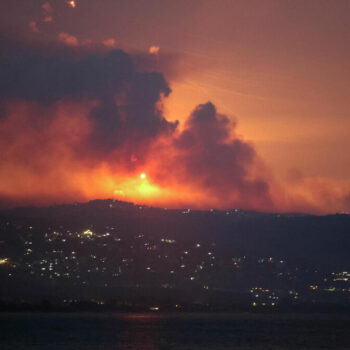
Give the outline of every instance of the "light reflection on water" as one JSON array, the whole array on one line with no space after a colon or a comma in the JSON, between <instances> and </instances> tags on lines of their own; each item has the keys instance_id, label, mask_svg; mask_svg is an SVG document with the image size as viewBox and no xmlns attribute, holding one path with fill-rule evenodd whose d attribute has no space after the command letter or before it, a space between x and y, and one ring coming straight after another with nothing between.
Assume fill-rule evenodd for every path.
<instances>
[{"instance_id":1,"label":"light reflection on water","mask_svg":"<svg viewBox=\"0 0 350 350\"><path fill-rule=\"evenodd\" d=\"M234 349L239 350L269 350L296 349L300 350L339 349L350 349L350 317L319 315L260 315L238 314L234 315L176 314L170 315L158 314L39 314L0 314L0 350L22 350L20 349L32 350L36 349L71 350L109 350L113 349L128 350L187 350L191 349L212 350Z\"/></svg>"},{"instance_id":2,"label":"light reflection on water","mask_svg":"<svg viewBox=\"0 0 350 350\"><path fill-rule=\"evenodd\" d=\"M125 328L125 334L126 342L120 344L120 349L125 350L133 349L148 350L155 350L160 348L161 344L158 343L161 338L161 334L162 322L163 316L155 314L129 314L124 316L124 318L128 323L129 327Z\"/></svg>"}]
</instances>

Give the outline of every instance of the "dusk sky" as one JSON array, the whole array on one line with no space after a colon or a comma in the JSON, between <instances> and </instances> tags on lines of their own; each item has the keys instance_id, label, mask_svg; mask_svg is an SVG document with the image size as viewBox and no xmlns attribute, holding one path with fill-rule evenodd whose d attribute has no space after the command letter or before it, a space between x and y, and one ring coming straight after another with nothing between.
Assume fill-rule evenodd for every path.
<instances>
[{"instance_id":1,"label":"dusk sky","mask_svg":"<svg viewBox=\"0 0 350 350\"><path fill-rule=\"evenodd\" d=\"M0 207L34 204L48 204L106 198L112 198L168 207L219 208L236 207L266 211L296 211L318 213L350 211L350 20L350 0L327 1L167 0L81 0L73 1L1 0L0 6Z\"/></svg>"}]
</instances>

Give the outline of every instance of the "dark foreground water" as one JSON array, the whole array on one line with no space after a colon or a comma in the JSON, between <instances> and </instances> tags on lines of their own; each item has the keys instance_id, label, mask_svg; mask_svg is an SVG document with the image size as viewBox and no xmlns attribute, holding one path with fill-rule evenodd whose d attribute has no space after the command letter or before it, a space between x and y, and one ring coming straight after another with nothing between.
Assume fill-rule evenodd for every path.
<instances>
[{"instance_id":1,"label":"dark foreground water","mask_svg":"<svg viewBox=\"0 0 350 350\"><path fill-rule=\"evenodd\" d=\"M47 349L97 350L126 349L148 350L165 349L219 349L257 349L261 350L290 349L350 349L350 317L331 315L256 315L252 314L218 315L190 314L167 315L157 314L144 315L130 314L121 315L115 314L0 314L0 350L14 349L18 350Z\"/></svg>"}]
</instances>

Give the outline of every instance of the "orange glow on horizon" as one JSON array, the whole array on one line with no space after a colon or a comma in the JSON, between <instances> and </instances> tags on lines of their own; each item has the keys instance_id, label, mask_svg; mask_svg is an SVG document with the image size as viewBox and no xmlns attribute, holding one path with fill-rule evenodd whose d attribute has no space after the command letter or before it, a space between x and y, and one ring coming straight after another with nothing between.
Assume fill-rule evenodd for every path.
<instances>
[{"instance_id":1,"label":"orange glow on horizon","mask_svg":"<svg viewBox=\"0 0 350 350\"><path fill-rule=\"evenodd\" d=\"M40 107L36 104L28 103L17 103L9 106L7 118L0 123L0 133L7 136L9 140L14 140L10 148L7 139L0 140L0 147L5 150L2 156L2 166L0 176L0 192L3 198L11 199L9 206L28 205L45 205L55 203L71 203L75 201L85 201L110 198L142 204L167 208L220 209L232 208L253 209L264 211L292 211L321 213L342 211L342 196L350 190L349 181L338 182L327 179L303 178L285 186L277 185L270 177L269 182L269 191L275 207L268 206L257 197L251 198L239 197L235 188L228 186L226 192L218 192L215 187L208 186L202 181L200 172L186 175L178 158L178 151L172 148L169 139L157 141L143 160L132 161L130 155L125 156L123 148L107 158L99 158L89 153L82 156L74 150L76 145L81 145L91 132L92 124L86 116L95 103L86 101L82 103L72 103L65 101L49 107ZM39 128L31 123L28 115L34 113L39 116L48 114L56 116ZM115 160L128 159L126 163ZM28 156L32 160L29 165L27 161ZM44 138L45 148L41 147Z\"/></svg>"}]
</instances>

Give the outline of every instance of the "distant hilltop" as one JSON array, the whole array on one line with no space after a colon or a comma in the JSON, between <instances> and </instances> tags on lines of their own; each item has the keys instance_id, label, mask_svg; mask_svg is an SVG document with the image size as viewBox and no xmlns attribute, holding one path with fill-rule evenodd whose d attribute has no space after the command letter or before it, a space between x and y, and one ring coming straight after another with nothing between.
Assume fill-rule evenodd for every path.
<instances>
[{"instance_id":1,"label":"distant hilltop","mask_svg":"<svg viewBox=\"0 0 350 350\"><path fill-rule=\"evenodd\" d=\"M170 209L151 207L144 205L110 199L80 203L53 205L45 207L26 207L4 210L0 211L0 220L3 224L7 222L18 223L18 227L27 225L40 227L71 226L77 227L82 230L89 228L100 228L104 225L117 226L123 228L123 234L130 235L141 233L153 236L159 236L165 233L176 239L184 235L192 239L214 237L218 242L223 244L223 248L242 254L262 256L278 255L285 256L303 261L316 261L323 264L342 264L350 262L350 215L342 214L319 216L309 214L291 213L265 213L239 209L215 210Z\"/></svg>"},{"instance_id":2,"label":"distant hilltop","mask_svg":"<svg viewBox=\"0 0 350 350\"><path fill-rule=\"evenodd\" d=\"M256 309L305 310L305 305L315 311L334 305L350 307L350 215L319 216L299 214L271 214L237 209L221 210L201 210L156 208L113 200L96 200L86 203L78 203L45 207L31 207L0 211L0 310L27 308L24 304L37 305L40 300L48 300L59 308L102 308L106 305L113 310L208 310L245 310ZM47 303L41 303L39 309L49 307Z\"/></svg>"},{"instance_id":3,"label":"distant hilltop","mask_svg":"<svg viewBox=\"0 0 350 350\"><path fill-rule=\"evenodd\" d=\"M213 208L209 209L174 208L156 207L148 205L113 199L97 199L86 202L77 202L65 204L56 204L45 206L21 206L9 209L4 209L0 210L0 213L21 213L26 215L33 214L31 215L58 211L83 210L87 210L91 209L96 210L111 210L109 211L118 210L128 211L145 209L150 212L165 211L172 213L187 214L212 213L228 215L245 216L249 217L256 216L290 217L296 217L315 216L314 214L300 213L290 212L292 213L275 213L261 212L253 210L247 210L239 208L217 209ZM338 213L344 215L346 213Z\"/></svg>"}]
</instances>

